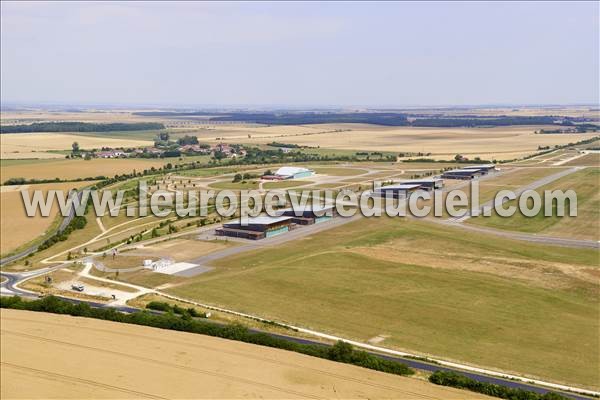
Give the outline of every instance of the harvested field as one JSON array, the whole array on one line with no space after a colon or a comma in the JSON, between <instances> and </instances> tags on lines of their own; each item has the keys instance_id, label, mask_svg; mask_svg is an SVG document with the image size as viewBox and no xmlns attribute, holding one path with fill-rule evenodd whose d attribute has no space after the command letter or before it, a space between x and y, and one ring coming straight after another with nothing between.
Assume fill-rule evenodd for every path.
<instances>
[{"instance_id":1,"label":"harvested field","mask_svg":"<svg viewBox=\"0 0 600 400\"><path fill-rule=\"evenodd\" d=\"M72 188L78 188L92 183L90 182L72 182L70 183L54 183L30 185L12 186L3 186L0 195L0 228L2 240L0 240L0 254L6 254L34 240L42 237L48 232L57 227L62 217L58 219L58 206L54 204L49 217L43 217L38 214L34 217L29 217L25 214L25 210L22 199L21 190L27 190L32 197L34 190L41 190L46 195L50 189L67 191Z\"/></svg>"},{"instance_id":2,"label":"harvested field","mask_svg":"<svg viewBox=\"0 0 600 400\"><path fill-rule=\"evenodd\" d=\"M377 398L403 397L407 399L427 397L437 399L485 398L474 393L438 386L412 378L401 377L319 359L286 351L206 336L76 317L3 309L1 316L2 325L1 346L1 398L66 398L77 399L158 397L163 398L234 398L257 397L265 398L328 397L356 398L360 397Z\"/></svg>"},{"instance_id":3,"label":"harvested field","mask_svg":"<svg viewBox=\"0 0 600 400\"><path fill-rule=\"evenodd\" d=\"M90 149L106 147L132 147L151 146L154 142L146 140L121 139L106 137L97 137L76 135L64 133L19 133L17 134L5 134L1 135L0 141L2 149L1 154L1 159L32 158L45 158L39 156L42 152L64 150L71 150L72 142L78 142L81 149ZM64 158L64 155L59 154L60 158Z\"/></svg>"},{"instance_id":4,"label":"harvested field","mask_svg":"<svg viewBox=\"0 0 600 400\"><path fill-rule=\"evenodd\" d=\"M349 150L430 153L429 158L440 159L452 159L458 153L470 158L479 157L489 160L493 159L504 160L518 158L538 151L538 146L547 146L562 145L591 137L594 134L542 135L533 133L545 126L517 126L486 128L434 128L390 127L361 124L317 124L298 127L288 126L272 126L265 128L222 127L218 129L218 135L213 131L196 133L201 141L218 142L223 139L227 141L254 144L266 144L275 140L304 146Z\"/></svg>"},{"instance_id":5,"label":"harvested field","mask_svg":"<svg viewBox=\"0 0 600 400\"><path fill-rule=\"evenodd\" d=\"M137 158L129 159L94 159L90 160L74 159L66 159L63 158L59 160L3 160L0 167L0 172L2 183L10 178L43 179L53 179L58 177L62 179L73 179L101 176L114 176L115 174L132 173L133 170L140 171L152 168L159 168L170 161L163 159L141 159Z\"/></svg>"}]
</instances>

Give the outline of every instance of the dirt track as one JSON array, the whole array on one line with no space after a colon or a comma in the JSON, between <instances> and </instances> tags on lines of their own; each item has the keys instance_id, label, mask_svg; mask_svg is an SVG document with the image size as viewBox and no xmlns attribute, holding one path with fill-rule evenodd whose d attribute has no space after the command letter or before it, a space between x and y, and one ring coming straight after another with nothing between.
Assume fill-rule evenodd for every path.
<instances>
[{"instance_id":1,"label":"dirt track","mask_svg":"<svg viewBox=\"0 0 600 400\"><path fill-rule=\"evenodd\" d=\"M386 374L275 349L210 337L82 318L12 310L1 310L1 398L240 398L253 397L276 398L366 398L441 399L477 397L472 393L436 386L423 381Z\"/></svg>"}]
</instances>

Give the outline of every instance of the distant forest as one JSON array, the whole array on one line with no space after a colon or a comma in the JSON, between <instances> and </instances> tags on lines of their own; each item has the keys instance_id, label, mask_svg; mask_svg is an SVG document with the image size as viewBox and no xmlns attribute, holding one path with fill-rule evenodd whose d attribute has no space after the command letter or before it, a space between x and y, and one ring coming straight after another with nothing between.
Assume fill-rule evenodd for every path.
<instances>
[{"instance_id":1,"label":"distant forest","mask_svg":"<svg viewBox=\"0 0 600 400\"><path fill-rule=\"evenodd\" d=\"M161 130L166 128L162 123L95 123L73 122L46 122L42 123L38 123L0 126L0 133L4 134L13 133L53 132L98 132L121 131Z\"/></svg>"},{"instance_id":2,"label":"distant forest","mask_svg":"<svg viewBox=\"0 0 600 400\"><path fill-rule=\"evenodd\" d=\"M328 123L364 123L388 126L439 127L476 127L522 125L573 125L574 120L569 118L549 116L507 116L489 117L467 116L444 116L418 115L386 112L340 113L316 113L312 112L300 113L245 113L241 112L227 113L203 112L139 112L135 115L146 116L179 117L208 117L208 121L241 121L249 123L256 123L270 125L294 125Z\"/></svg>"}]
</instances>

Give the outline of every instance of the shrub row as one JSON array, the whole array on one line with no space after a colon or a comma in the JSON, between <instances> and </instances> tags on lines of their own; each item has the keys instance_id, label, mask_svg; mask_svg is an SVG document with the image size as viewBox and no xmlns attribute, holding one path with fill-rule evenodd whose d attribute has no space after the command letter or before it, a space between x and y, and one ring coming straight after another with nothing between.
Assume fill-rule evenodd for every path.
<instances>
[{"instance_id":1,"label":"shrub row","mask_svg":"<svg viewBox=\"0 0 600 400\"><path fill-rule=\"evenodd\" d=\"M199 317L202 318L206 318L206 314L198 312L197 310L192 307L186 309L177 305L170 305L169 303L156 301L150 301L146 306L146 308L158 311L169 312L180 315L185 316L183 315L188 315L195 318Z\"/></svg>"},{"instance_id":2,"label":"shrub row","mask_svg":"<svg viewBox=\"0 0 600 400\"><path fill-rule=\"evenodd\" d=\"M316 344L303 344L272 336L266 333L249 331L246 327L240 324L221 325L199 319L194 319L187 313L178 316L173 313L155 314L144 311L129 314L125 314L111 308L93 308L85 303L74 304L53 296L31 301L25 301L18 297L0 297L0 308L8 308L85 317L186 332L201 334L292 351L329 360L351 364L379 371L400 375L410 375L415 372L404 364L395 361L383 359L363 351L353 349L351 345L341 341L330 347Z\"/></svg>"},{"instance_id":3,"label":"shrub row","mask_svg":"<svg viewBox=\"0 0 600 400\"><path fill-rule=\"evenodd\" d=\"M568 398L554 392L547 392L543 394L516 388L484 382L480 382L473 379L457 373L448 371L436 371L429 377L429 381L435 384L469 390L487 395L504 399L517 400L568 400Z\"/></svg>"},{"instance_id":4,"label":"shrub row","mask_svg":"<svg viewBox=\"0 0 600 400\"><path fill-rule=\"evenodd\" d=\"M104 180L108 178L105 176L98 176L94 177L90 177L71 179L63 179L59 178L47 179L28 179L21 177L10 178L2 183L2 185L13 185L36 184L48 183L69 182L80 182L85 181Z\"/></svg>"}]
</instances>

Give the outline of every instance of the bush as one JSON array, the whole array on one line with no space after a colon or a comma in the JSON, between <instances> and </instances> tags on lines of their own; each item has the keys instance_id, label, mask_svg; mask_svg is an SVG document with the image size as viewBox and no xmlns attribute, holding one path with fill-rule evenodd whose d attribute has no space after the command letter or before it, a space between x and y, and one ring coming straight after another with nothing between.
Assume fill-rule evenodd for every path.
<instances>
[{"instance_id":1,"label":"bush","mask_svg":"<svg viewBox=\"0 0 600 400\"><path fill-rule=\"evenodd\" d=\"M549 392L542 394L535 392L484 382L480 382L466 376L450 371L436 371L429 377L429 381L435 384L469 390L491 396L513 400L567 400L568 398L554 392Z\"/></svg>"},{"instance_id":2,"label":"bush","mask_svg":"<svg viewBox=\"0 0 600 400\"><path fill-rule=\"evenodd\" d=\"M198 312L197 310L191 307L186 309L176 305L171 306L171 305L165 302L152 301L147 304L145 308L165 312L169 312L180 315L185 316L185 315L196 318L206 318L206 314Z\"/></svg>"}]
</instances>

